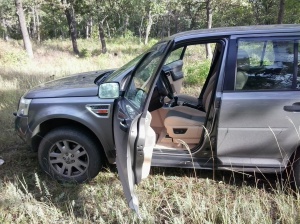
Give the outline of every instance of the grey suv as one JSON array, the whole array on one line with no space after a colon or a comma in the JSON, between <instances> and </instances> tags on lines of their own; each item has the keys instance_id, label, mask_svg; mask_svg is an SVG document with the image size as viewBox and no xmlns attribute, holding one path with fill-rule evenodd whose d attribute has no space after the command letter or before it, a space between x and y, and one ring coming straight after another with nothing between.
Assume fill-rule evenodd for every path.
<instances>
[{"instance_id":1,"label":"grey suv","mask_svg":"<svg viewBox=\"0 0 300 224\"><path fill-rule=\"evenodd\" d=\"M300 25L271 26L238 27L191 31L177 34L159 42L146 52L119 69L94 72L81 74L46 83L27 92L20 101L15 123L18 134L37 151L40 165L51 176L60 180L83 182L97 175L106 159L111 163L116 162L119 174L127 200L131 208L138 210L138 201L133 191L133 187L149 174L150 166L178 167L243 171L273 172L282 172L291 164L294 168L296 185L300 185L299 141L300 113ZM189 76L189 68L184 67L188 64L200 69L205 58L200 49L213 48L213 56L203 86L195 96L181 93L181 87Z\"/></svg>"}]
</instances>

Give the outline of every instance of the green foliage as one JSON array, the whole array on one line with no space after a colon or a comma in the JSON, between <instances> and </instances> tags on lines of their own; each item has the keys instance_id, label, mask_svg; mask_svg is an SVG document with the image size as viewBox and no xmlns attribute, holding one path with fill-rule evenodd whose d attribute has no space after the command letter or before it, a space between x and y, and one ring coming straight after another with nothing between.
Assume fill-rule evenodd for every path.
<instances>
[{"instance_id":1,"label":"green foliage","mask_svg":"<svg viewBox=\"0 0 300 224\"><path fill-rule=\"evenodd\" d=\"M185 84L188 85L193 85L202 86L205 81L210 68L210 60L205 60L201 63L197 62L191 62L187 65L184 68L184 74L186 74L185 80Z\"/></svg>"},{"instance_id":2,"label":"green foliage","mask_svg":"<svg viewBox=\"0 0 300 224\"><path fill-rule=\"evenodd\" d=\"M134 0L109 1L107 0L85 0L81 1L72 1L76 15L78 38L86 38L86 33L93 38L98 38L98 25L102 20L106 36L116 37L121 35L125 37L140 36L142 40L145 36L146 27L149 21L149 14L152 18L153 22L152 28L150 33L151 37L160 38L182 31L202 28L206 28L206 6L205 1L177 0L165 0L161 1L145 0L140 1ZM279 2L278 0L222 0L218 1L212 1L213 19L213 27L249 25L262 24L273 24L277 22ZM29 31L32 31L34 22L37 18L33 16L32 11L33 7L37 10L40 23L39 31L42 39L57 38L61 38L65 39L69 37L69 31L64 10L67 5L63 4L59 0L51 1L40 0L36 1L29 0L23 1L23 5L26 16ZM13 1L7 0L2 0L0 3L0 30L2 34L7 33L10 37L17 38L21 38L15 8ZM300 23L300 1L296 0L285 0L284 23ZM87 26L91 29L87 33Z\"/></svg>"},{"instance_id":3,"label":"green foliage","mask_svg":"<svg viewBox=\"0 0 300 224\"><path fill-rule=\"evenodd\" d=\"M88 49L84 48L80 51L80 55L78 55L82 58L85 58L93 56L92 55L92 51L91 53Z\"/></svg>"},{"instance_id":4,"label":"green foliage","mask_svg":"<svg viewBox=\"0 0 300 224\"><path fill-rule=\"evenodd\" d=\"M2 62L3 60L3 63L13 64L17 65L21 65L27 62L28 60L28 59L27 55L25 51L21 52L20 52L16 54L17 53L11 52L10 52L3 54L0 55L1 59Z\"/></svg>"},{"instance_id":5,"label":"green foliage","mask_svg":"<svg viewBox=\"0 0 300 224\"><path fill-rule=\"evenodd\" d=\"M12 41L11 44L17 46L17 49L15 46L13 51L7 48L8 44L3 42L0 42L0 63L6 64L7 65L11 65L15 66L18 65L20 66L26 64L28 61L27 55L25 50L22 49L17 41Z\"/></svg>"},{"instance_id":6,"label":"green foliage","mask_svg":"<svg viewBox=\"0 0 300 224\"><path fill-rule=\"evenodd\" d=\"M134 37L134 33L132 31L128 30L126 30L124 34L124 38L127 39L132 39Z\"/></svg>"}]
</instances>

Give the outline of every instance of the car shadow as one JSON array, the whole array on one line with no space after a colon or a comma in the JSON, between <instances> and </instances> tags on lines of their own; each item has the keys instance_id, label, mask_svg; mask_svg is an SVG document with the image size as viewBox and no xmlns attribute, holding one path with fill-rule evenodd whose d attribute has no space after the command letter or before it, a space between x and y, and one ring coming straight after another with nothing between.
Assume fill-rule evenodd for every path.
<instances>
[{"instance_id":1,"label":"car shadow","mask_svg":"<svg viewBox=\"0 0 300 224\"><path fill-rule=\"evenodd\" d=\"M280 189L284 191L295 190L295 188L292 183L289 182L285 172L279 173L267 173L267 174L251 172L239 172L227 170L197 170L185 168L172 168L156 167L152 167L151 171L151 175L164 175L168 177L174 176L179 177L188 177L200 179L208 179L217 183L222 183L235 186L240 187L246 186L259 189L263 189L270 193L276 190Z\"/></svg>"}]
</instances>

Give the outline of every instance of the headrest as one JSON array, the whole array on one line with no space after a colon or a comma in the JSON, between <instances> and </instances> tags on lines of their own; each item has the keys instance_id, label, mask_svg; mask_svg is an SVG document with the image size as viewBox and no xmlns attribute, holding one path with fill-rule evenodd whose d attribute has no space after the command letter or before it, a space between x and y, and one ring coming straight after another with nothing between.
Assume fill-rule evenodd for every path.
<instances>
[{"instance_id":1,"label":"headrest","mask_svg":"<svg viewBox=\"0 0 300 224\"><path fill-rule=\"evenodd\" d=\"M243 49L239 49L238 51L237 58L237 70L242 71L247 71L249 69L250 65L250 61L248 53L244 50Z\"/></svg>"}]
</instances>

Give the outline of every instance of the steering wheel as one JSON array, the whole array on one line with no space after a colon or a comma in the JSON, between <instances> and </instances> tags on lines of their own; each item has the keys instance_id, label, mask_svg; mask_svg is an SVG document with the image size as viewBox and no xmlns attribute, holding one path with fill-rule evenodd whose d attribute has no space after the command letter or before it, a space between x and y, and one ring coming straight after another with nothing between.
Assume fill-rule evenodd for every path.
<instances>
[{"instance_id":1,"label":"steering wheel","mask_svg":"<svg viewBox=\"0 0 300 224\"><path fill-rule=\"evenodd\" d=\"M168 79L165 72L162 71L158 80L157 85L158 91L161 96L166 96L170 99L173 99L174 97L173 89L172 88L171 84Z\"/></svg>"}]
</instances>

